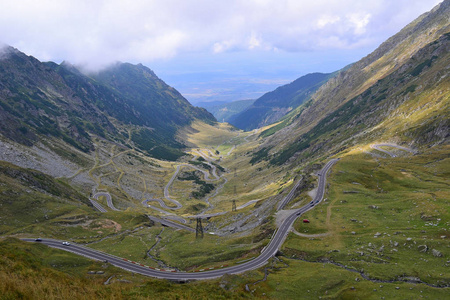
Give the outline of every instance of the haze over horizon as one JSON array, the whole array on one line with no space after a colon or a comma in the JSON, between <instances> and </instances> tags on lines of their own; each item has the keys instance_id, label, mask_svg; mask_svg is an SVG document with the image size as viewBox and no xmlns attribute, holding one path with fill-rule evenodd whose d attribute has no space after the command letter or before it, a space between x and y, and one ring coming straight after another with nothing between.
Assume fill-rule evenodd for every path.
<instances>
[{"instance_id":1,"label":"haze over horizon","mask_svg":"<svg viewBox=\"0 0 450 300\"><path fill-rule=\"evenodd\" d=\"M88 1L6 1L0 3L0 23L3 29L0 35L1 41L43 61L54 61L59 63L65 60L94 71L117 61L144 64L153 70L162 79L177 89L193 104L203 101L222 100L228 101L259 97L266 92L310 72L333 72L359 59L372 51L385 40L421 14L432 9L440 0L403 0L395 1L379 0L373 1L347 0L340 1L320 0L312 2L298 1L208 1L204 0L194 1L101 1L92 3Z\"/></svg>"}]
</instances>

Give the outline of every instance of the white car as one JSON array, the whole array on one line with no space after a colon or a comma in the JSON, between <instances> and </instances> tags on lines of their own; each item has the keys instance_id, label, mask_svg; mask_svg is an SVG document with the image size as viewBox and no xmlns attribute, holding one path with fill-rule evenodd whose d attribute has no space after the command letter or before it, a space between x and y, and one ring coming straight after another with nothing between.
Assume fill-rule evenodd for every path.
<instances>
[{"instance_id":1,"label":"white car","mask_svg":"<svg viewBox=\"0 0 450 300\"><path fill-rule=\"evenodd\" d=\"M64 245L68 246L71 244L69 242L65 241L61 243Z\"/></svg>"}]
</instances>

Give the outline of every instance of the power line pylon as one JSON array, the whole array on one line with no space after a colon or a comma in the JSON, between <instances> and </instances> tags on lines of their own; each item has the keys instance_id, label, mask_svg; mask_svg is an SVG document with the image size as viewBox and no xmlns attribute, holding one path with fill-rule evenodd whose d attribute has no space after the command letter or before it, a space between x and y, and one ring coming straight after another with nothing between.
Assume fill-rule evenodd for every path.
<instances>
[{"instance_id":1,"label":"power line pylon","mask_svg":"<svg viewBox=\"0 0 450 300\"><path fill-rule=\"evenodd\" d=\"M232 200L232 211L237 211L236 204L236 200Z\"/></svg>"},{"instance_id":2,"label":"power line pylon","mask_svg":"<svg viewBox=\"0 0 450 300\"><path fill-rule=\"evenodd\" d=\"M196 238L203 238L203 229L202 225L201 218L197 218L196 233Z\"/></svg>"}]
</instances>

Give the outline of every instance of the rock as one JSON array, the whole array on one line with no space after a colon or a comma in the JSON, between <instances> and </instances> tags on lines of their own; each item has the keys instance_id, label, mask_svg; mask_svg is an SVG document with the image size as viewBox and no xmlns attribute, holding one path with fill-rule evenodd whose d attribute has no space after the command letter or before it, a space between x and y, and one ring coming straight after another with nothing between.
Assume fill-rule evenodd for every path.
<instances>
[{"instance_id":1,"label":"rock","mask_svg":"<svg viewBox=\"0 0 450 300\"><path fill-rule=\"evenodd\" d=\"M441 252L435 249L432 249L432 252L433 256L437 257L441 257L443 256Z\"/></svg>"},{"instance_id":2,"label":"rock","mask_svg":"<svg viewBox=\"0 0 450 300\"><path fill-rule=\"evenodd\" d=\"M96 274L104 274L106 272L102 271L97 271Z\"/></svg>"},{"instance_id":3,"label":"rock","mask_svg":"<svg viewBox=\"0 0 450 300\"><path fill-rule=\"evenodd\" d=\"M419 245L418 248L419 251L422 252L427 252L428 250L428 246L426 245Z\"/></svg>"},{"instance_id":4,"label":"rock","mask_svg":"<svg viewBox=\"0 0 450 300\"><path fill-rule=\"evenodd\" d=\"M395 241L393 245L395 246L393 247L397 247L399 244L399 243Z\"/></svg>"},{"instance_id":5,"label":"rock","mask_svg":"<svg viewBox=\"0 0 450 300\"><path fill-rule=\"evenodd\" d=\"M352 230L351 234L354 235L357 233L353 231Z\"/></svg>"},{"instance_id":6,"label":"rock","mask_svg":"<svg viewBox=\"0 0 450 300\"><path fill-rule=\"evenodd\" d=\"M412 240L412 238L408 238L405 240L410 241Z\"/></svg>"}]
</instances>

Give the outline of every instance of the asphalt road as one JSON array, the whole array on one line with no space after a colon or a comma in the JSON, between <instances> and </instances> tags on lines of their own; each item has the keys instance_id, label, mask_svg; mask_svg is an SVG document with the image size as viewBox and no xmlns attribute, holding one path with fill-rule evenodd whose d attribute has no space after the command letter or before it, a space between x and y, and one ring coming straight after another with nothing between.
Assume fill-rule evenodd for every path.
<instances>
[{"instance_id":1,"label":"asphalt road","mask_svg":"<svg viewBox=\"0 0 450 300\"><path fill-rule=\"evenodd\" d=\"M146 216L152 221L160 223L165 226L172 227L178 229L187 230L195 233L196 231L195 229L188 226L177 223L166 219L163 219L148 215Z\"/></svg>"},{"instance_id":2,"label":"asphalt road","mask_svg":"<svg viewBox=\"0 0 450 300\"><path fill-rule=\"evenodd\" d=\"M391 147L399 149L410 153L415 154L415 151L409 148L401 146L394 144L384 143L382 144L377 144L371 145L371 148L375 149L384 153L392 157L396 157L396 154L381 148L379 147Z\"/></svg>"},{"instance_id":3,"label":"asphalt road","mask_svg":"<svg viewBox=\"0 0 450 300\"><path fill-rule=\"evenodd\" d=\"M311 209L318 203L322 201L325 190L326 182L326 175L328 171L338 159L331 159L319 173L319 179L318 190L316 196L312 202L296 210L282 223L280 227L273 236L272 239L259 256L249 261L233 266L221 266L217 268L204 270L198 270L198 272L178 272L162 270L153 268L134 262L98 251L76 244L72 244L68 246L63 245L62 241L43 239L40 243L56 248L71 252L90 258L98 260L105 261L120 268L147 276L181 281L192 280L208 279L220 277L226 274L236 274L241 273L258 268L266 264L269 259L275 255L285 239L294 221L302 214ZM35 239L22 239L31 242L35 242Z\"/></svg>"},{"instance_id":4,"label":"asphalt road","mask_svg":"<svg viewBox=\"0 0 450 300\"><path fill-rule=\"evenodd\" d=\"M119 209L115 208L114 203L113 205L112 199L110 194L106 192L99 192L93 195L93 196L97 201L100 196L105 196L106 198L108 207L115 211L120 211Z\"/></svg>"},{"instance_id":5,"label":"asphalt road","mask_svg":"<svg viewBox=\"0 0 450 300\"><path fill-rule=\"evenodd\" d=\"M293 197L295 193L295 192L300 184L303 178L304 177L300 178L288 194L280 203L278 206L277 210L282 210Z\"/></svg>"},{"instance_id":6,"label":"asphalt road","mask_svg":"<svg viewBox=\"0 0 450 300\"><path fill-rule=\"evenodd\" d=\"M101 212L107 212L107 210L99 203L95 200L90 198L89 199L91 203L92 203L95 208Z\"/></svg>"}]
</instances>

